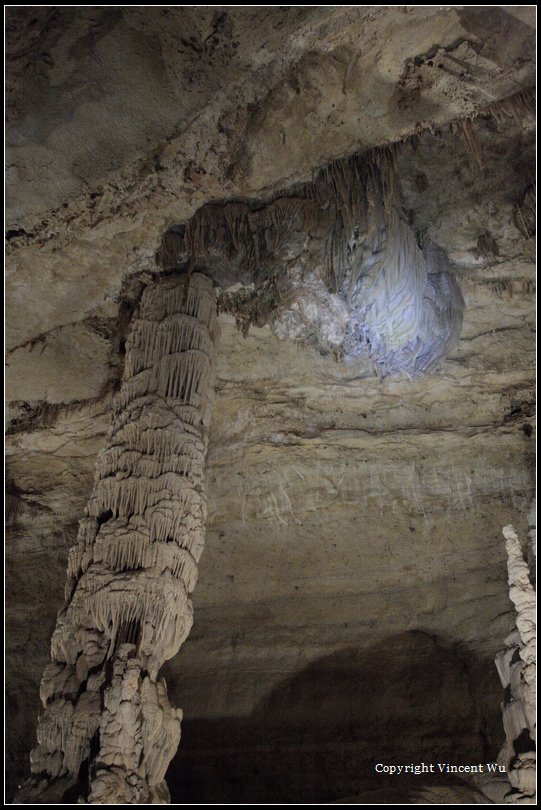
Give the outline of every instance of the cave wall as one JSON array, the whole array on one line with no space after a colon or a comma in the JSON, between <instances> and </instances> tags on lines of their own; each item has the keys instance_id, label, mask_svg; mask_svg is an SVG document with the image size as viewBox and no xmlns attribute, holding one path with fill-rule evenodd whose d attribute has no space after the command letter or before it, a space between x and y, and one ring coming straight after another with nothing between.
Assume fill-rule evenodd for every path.
<instances>
[{"instance_id":1,"label":"cave wall","mask_svg":"<svg viewBox=\"0 0 541 810\"><path fill-rule=\"evenodd\" d=\"M395 155L402 203L417 237L429 237L446 251L466 304L460 344L433 374L415 381L402 376L379 379L366 359L344 364L313 346L278 338L267 325L252 326L244 337L231 315L222 313L215 410L208 457L209 527L194 604L195 624L189 640L167 670L171 701L184 709L184 739L167 777L175 800L321 800L385 790L371 778L371 757L422 757L431 750L449 759L493 756L502 741L499 682L492 660L515 621L508 598L501 526L511 521L524 536L534 482L534 264L514 213L534 179L534 129L528 116L476 117L474 146L447 122L475 112L533 83L533 25L530 8L502 7L491 9L338 8L332 9L74 9L12 10L8 16L10 112L8 142L7 393L7 775L10 795L25 772L39 705L38 684L62 595L66 560L93 480L95 460L109 426L112 397L122 369L126 326L143 285L157 269L155 254L167 228L185 222L204 203L234 198L266 201L332 159L409 135ZM435 722L442 702L449 714Z\"/></svg>"}]
</instances>

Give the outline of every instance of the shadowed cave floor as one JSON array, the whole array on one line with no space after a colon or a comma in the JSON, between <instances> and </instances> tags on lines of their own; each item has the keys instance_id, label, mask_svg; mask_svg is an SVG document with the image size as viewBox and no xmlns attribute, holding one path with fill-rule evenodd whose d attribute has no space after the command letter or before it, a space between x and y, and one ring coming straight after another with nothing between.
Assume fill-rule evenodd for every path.
<instances>
[{"instance_id":1,"label":"shadowed cave floor","mask_svg":"<svg viewBox=\"0 0 541 810\"><path fill-rule=\"evenodd\" d=\"M468 764L493 761L498 749L500 684L488 661L477 660L473 655L445 649L436 638L420 631L392 636L365 648L350 648L320 659L274 690L249 717L227 718L206 721L184 718L182 743L167 775L173 803L306 803L333 802L354 795L362 802L411 801L422 786L465 785L458 777L437 775L391 777L375 774L374 764L437 763ZM489 677L479 679L483 670ZM210 677L208 689L214 688Z\"/></svg>"}]
</instances>

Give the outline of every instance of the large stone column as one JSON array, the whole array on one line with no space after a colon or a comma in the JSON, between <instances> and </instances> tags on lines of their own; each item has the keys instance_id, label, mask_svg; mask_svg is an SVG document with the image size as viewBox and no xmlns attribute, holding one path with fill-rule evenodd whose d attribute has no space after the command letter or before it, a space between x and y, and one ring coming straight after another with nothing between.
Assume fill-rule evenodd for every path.
<instances>
[{"instance_id":1,"label":"large stone column","mask_svg":"<svg viewBox=\"0 0 541 810\"><path fill-rule=\"evenodd\" d=\"M44 711L38 725L38 744L31 754L33 778L22 790L18 801L82 800L99 803L145 803L168 801L164 773L179 744L181 712L170 705L164 680L157 677L163 663L174 656L190 631L193 617L190 596L196 584L198 563L203 549L206 514L204 472L212 391L212 364L217 332L215 293L211 281L201 274L165 276L145 289L128 338L122 386L115 399L112 426L97 461L95 483L75 545L70 551L65 606L60 612L51 645L52 663L46 668L40 688Z\"/></svg>"}]
</instances>

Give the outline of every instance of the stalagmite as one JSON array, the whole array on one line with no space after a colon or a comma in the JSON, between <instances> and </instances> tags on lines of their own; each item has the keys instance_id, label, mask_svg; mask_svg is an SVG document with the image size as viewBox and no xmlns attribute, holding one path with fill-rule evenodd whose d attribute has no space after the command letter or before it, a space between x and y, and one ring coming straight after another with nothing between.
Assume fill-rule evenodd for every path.
<instances>
[{"instance_id":1,"label":"stalagmite","mask_svg":"<svg viewBox=\"0 0 541 810\"><path fill-rule=\"evenodd\" d=\"M524 559L517 533L513 526L508 525L503 528L508 558L508 572L509 594L517 612L516 629L505 639L506 647L496 658L496 664L502 685L506 690L506 698L502 706L503 722L506 740L499 754L499 762L506 767L511 788L505 799L508 803L535 804L536 766L535 744L536 736L535 681L536 677L536 595L531 581L530 568ZM535 549L534 509L529 515L529 550Z\"/></svg>"},{"instance_id":2,"label":"stalagmite","mask_svg":"<svg viewBox=\"0 0 541 810\"><path fill-rule=\"evenodd\" d=\"M197 581L197 566L202 552L206 515L204 472L212 394L213 349L217 339L216 298L211 281L200 273L164 277L144 290L127 343L123 382L114 404L113 419L105 447L97 459L95 485L69 557L65 605L59 614L51 645L52 662L44 672L40 693L44 709L38 728L38 744L31 754L32 777L22 788L17 801L62 802L68 794L91 803L164 803L168 798L164 775L179 743L181 712L170 705L164 681L157 677L163 662L174 656L190 631L192 620L191 594Z\"/></svg>"}]
</instances>

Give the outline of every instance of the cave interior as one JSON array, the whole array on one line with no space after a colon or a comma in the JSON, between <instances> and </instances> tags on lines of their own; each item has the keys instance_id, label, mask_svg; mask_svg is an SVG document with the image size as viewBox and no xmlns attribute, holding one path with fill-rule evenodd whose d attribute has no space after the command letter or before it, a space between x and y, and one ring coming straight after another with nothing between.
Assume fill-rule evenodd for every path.
<instances>
[{"instance_id":1,"label":"cave interior","mask_svg":"<svg viewBox=\"0 0 541 810\"><path fill-rule=\"evenodd\" d=\"M535 6L193 6L9 6L6 11L6 801L118 803L499 803L498 788L463 773L388 774L377 765L515 762L517 775L506 801L531 800L529 770L534 748L526 682L535 663L519 617L532 606L535 451ZM520 581L510 561L510 523L532 574ZM134 751L116 749L121 734L139 740L130 788L121 787ZM501 716L520 688L526 714ZM130 677L135 697L121 722L119 707ZM514 575L527 600L518 603L508 588ZM163 730L149 733L150 702ZM32 748L33 799L19 789L28 782ZM515 680L500 675L518 662Z\"/></svg>"}]
</instances>

